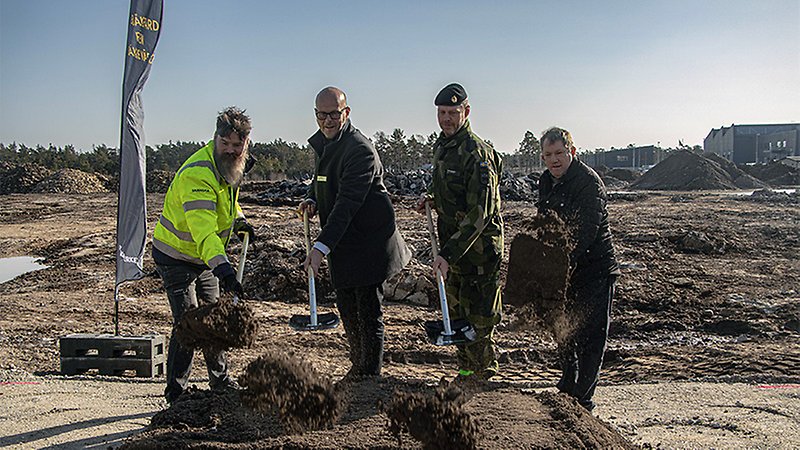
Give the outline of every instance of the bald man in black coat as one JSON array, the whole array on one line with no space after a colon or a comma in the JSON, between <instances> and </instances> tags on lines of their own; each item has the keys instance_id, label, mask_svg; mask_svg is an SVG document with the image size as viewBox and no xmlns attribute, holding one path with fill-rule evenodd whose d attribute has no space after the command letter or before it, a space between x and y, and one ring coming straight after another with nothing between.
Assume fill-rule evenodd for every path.
<instances>
[{"instance_id":1,"label":"bald man in black coat","mask_svg":"<svg viewBox=\"0 0 800 450\"><path fill-rule=\"evenodd\" d=\"M306 211L311 215L319 211L321 231L304 263L306 270L310 265L317 274L323 257L327 257L337 298L337 304L349 343L352 366L346 377L351 378L380 375L383 356L384 327L381 303L383 296L382 284L388 278L401 271L412 256L396 226L394 210L383 180L383 166L372 144L349 120L350 110L344 92L334 87L326 87L316 96L315 112L319 129L308 141L316 153L315 175L306 199L300 204L300 212Z\"/></svg>"}]
</instances>

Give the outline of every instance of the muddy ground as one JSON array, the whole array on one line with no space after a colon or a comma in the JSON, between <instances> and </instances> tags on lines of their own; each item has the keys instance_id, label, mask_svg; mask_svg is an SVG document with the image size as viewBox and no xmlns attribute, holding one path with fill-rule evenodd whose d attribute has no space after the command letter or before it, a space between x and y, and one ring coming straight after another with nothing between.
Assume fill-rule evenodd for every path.
<instances>
[{"instance_id":1,"label":"muddy ground","mask_svg":"<svg viewBox=\"0 0 800 450\"><path fill-rule=\"evenodd\" d=\"M509 305L496 335L501 352L501 374L490 383L467 387L459 408L478 448L623 448L631 444L667 448L793 448L800 439L800 210L797 197L749 198L728 193L639 193L614 196L608 207L619 259L623 267L614 306L610 340L593 417L552 390L558 375L553 340L546 331L516 326L518 310ZM196 358L192 397L167 409L161 397L164 379L60 375L58 338L73 333L113 333L113 284L116 195L15 194L0 197L0 255L41 257L50 268L0 283L0 445L28 448L55 446L78 448L125 444L131 448L183 447L188 448L420 448L423 443L405 430L393 432L388 408L397 394L434 398L442 376L449 382L455 373L454 351L427 344L421 322L438 317L435 307L422 305L431 285L422 279L417 287L425 294L385 305L387 332L384 379L347 384L338 383L349 367L342 329L316 333L296 333L287 326L289 316L306 312L302 272L298 267L303 250L302 225L289 207L242 206L260 235L249 253L244 285L260 329L253 347L231 351L232 374L241 375L252 361L269 352L282 352L302 361L344 392L344 408L333 427L298 433L273 411L244 409L236 391L215 399L208 390L201 358ZM121 327L122 335L169 334L171 318L159 279L150 278L122 286ZM425 221L411 210L413 200L397 200L399 224L416 257L413 275L430 259ZM532 213L530 204L506 202L507 246ZM148 196L150 232L160 210L163 195ZM330 306L321 292L322 311L329 311Z\"/></svg>"}]
</instances>

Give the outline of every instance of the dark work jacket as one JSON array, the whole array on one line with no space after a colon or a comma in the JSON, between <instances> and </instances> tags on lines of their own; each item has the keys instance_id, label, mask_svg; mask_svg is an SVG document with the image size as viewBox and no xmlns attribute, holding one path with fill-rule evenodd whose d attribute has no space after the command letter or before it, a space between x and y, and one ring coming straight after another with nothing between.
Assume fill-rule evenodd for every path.
<instances>
[{"instance_id":1,"label":"dark work jacket","mask_svg":"<svg viewBox=\"0 0 800 450\"><path fill-rule=\"evenodd\" d=\"M608 225L607 197L604 184L595 171L577 159L573 159L566 173L557 181L547 169L539 179L539 199L536 205L539 211L552 210L565 222L570 230L575 247L570 256L572 275L569 282L575 287L597 278L619 273L612 243L612 236Z\"/></svg>"},{"instance_id":2,"label":"dark work jacket","mask_svg":"<svg viewBox=\"0 0 800 450\"><path fill-rule=\"evenodd\" d=\"M316 153L316 166L314 179L307 196L316 201L322 229L317 240L331 249L328 258L333 284L336 289L357 287L378 284L402 270L412 256L396 227L394 210L383 180L383 168L378 155L370 141L358 130L348 120L337 137L329 142L319 130L308 141Z\"/></svg>"}]
</instances>

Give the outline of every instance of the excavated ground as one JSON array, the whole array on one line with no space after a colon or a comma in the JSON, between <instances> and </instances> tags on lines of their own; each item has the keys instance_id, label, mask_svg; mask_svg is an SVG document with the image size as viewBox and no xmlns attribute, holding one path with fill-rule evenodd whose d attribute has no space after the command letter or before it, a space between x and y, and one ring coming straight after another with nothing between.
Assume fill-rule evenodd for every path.
<instances>
[{"instance_id":1,"label":"excavated ground","mask_svg":"<svg viewBox=\"0 0 800 450\"><path fill-rule=\"evenodd\" d=\"M384 379L340 383L349 366L342 328L318 333L295 332L287 325L291 315L308 313L304 276L299 266L303 249L302 225L290 206L268 207L245 204L245 211L260 235L248 253L244 285L258 331L250 348L230 350L231 372L244 382L250 364L265 356L254 379L266 403L281 404L274 386L289 381L304 387L290 393L329 406L323 417L256 406L240 391L207 391L202 357L195 358L193 391L168 409L159 396L164 382L148 383L129 377L60 376L58 338L71 333L113 333L113 285L116 194L14 194L0 197L0 252L5 256L38 255L49 268L18 277L0 285L0 402L6 412L0 419L0 444L19 448L104 442L104 433L80 426L81 439L57 440L86 421L86 410L120 396L98 423L133 417L140 428L124 442L131 448L428 448L455 443L483 448L624 448L632 443L670 448L790 448L800 437L800 205L792 196L752 197L722 193L626 193L611 197L610 218L622 270L594 417L551 389L558 376L552 333L540 326L517 326L531 319L523 306L507 305L496 335L501 352L501 375L490 383L447 390L456 370L453 349L428 345L421 322L437 318L435 289L424 266L430 262L425 221L412 211L413 200L397 200L399 224L416 257L410 269L394 285L385 312L387 328ZM169 335L172 318L159 279L152 277L123 286L120 310L121 334L136 336L154 332ZM508 202L503 206L509 247L533 217L531 204ZM320 312L332 311L332 293L323 278L320 282ZM151 233L164 195L148 196ZM138 409L128 393L144 396L149 409ZM441 443L443 428L456 440ZM263 377L263 373L282 373L280 379ZM46 397L49 406L37 404Z\"/></svg>"}]
</instances>

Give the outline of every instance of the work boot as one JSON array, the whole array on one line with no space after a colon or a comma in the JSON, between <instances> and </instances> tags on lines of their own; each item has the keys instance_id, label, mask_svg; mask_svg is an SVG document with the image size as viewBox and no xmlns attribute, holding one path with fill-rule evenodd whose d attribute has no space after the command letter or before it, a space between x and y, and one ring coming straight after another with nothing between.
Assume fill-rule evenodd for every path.
<instances>
[{"instance_id":1,"label":"work boot","mask_svg":"<svg viewBox=\"0 0 800 450\"><path fill-rule=\"evenodd\" d=\"M229 377L227 377L222 380L218 382L211 386L211 391L235 390L239 390L240 388L239 384L236 381Z\"/></svg>"}]
</instances>

